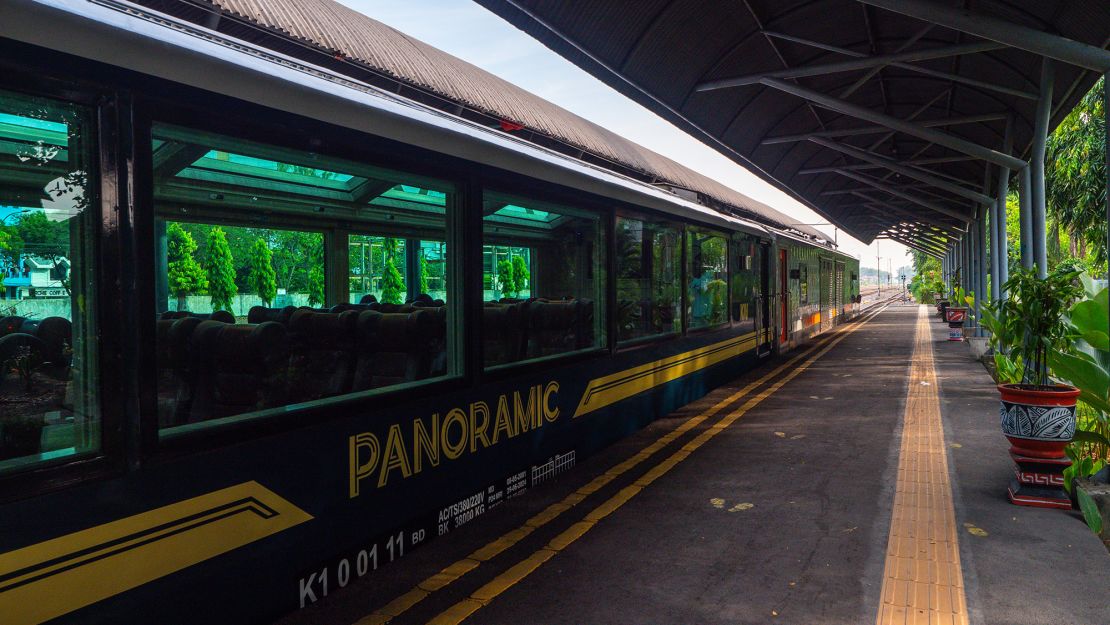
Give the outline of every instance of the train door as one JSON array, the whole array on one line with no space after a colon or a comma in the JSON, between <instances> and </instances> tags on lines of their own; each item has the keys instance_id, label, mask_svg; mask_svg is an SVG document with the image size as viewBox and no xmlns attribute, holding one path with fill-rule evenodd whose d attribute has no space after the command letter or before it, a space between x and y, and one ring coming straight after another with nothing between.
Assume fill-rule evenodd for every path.
<instances>
[{"instance_id":1,"label":"train door","mask_svg":"<svg viewBox=\"0 0 1110 625\"><path fill-rule=\"evenodd\" d=\"M770 354L772 350L774 332L771 314L772 310L770 299L771 290L770 271L770 264L772 260L771 249L768 244L760 244L757 255L758 269L758 291L756 307L757 355L762 357Z\"/></svg>"},{"instance_id":2,"label":"train door","mask_svg":"<svg viewBox=\"0 0 1110 625\"><path fill-rule=\"evenodd\" d=\"M832 309L834 304L833 289L833 264L830 260L824 259L820 259L820 300L821 330L823 331L832 327L833 321L833 314Z\"/></svg>"},{"instance_id":3,"label":"train door","mask_svg":"<svg viewBox=\"0 0 1110 625\"><path fill-rule=\"evenodd\" d=\"M780 343L784 344L788 341L789 329L788 304L789 293L788 286L788 276L787 253L786 249L779 249L779 282L780 304L780 322L781 330Z\"/></svg>"},{"instance_id":4,"label":"train door","mask_svg":"<svg viewBox=\"0 0 1110 625\"><path fill-rule=\"evenodd\" d=\"M835 292L835 306L837 316L845 314L844 289L844 273L845 265L841 262L837 262L835 266L835 282L834 286Z\"/></svg>"}]
</instances>

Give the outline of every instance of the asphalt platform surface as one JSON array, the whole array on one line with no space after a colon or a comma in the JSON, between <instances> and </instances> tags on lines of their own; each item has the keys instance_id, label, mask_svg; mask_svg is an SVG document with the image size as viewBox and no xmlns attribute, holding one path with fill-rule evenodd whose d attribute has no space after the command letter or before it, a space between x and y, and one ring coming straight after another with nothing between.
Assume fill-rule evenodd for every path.
<instances>
[{"instance_id":1,"label":"asphalt platform surface","mask_svg":"<svg viewBox=\"0 0 1110 625\"><path fill-rule=\"evenodd\" d=\"M909 366L919 307L895 304L867 322L764 399L537 567L522 564L608 499L634 484L661 462L752 398L758 390L690 429L667 446L489 560L430 593L417 593L417 601L395 601L435 574L519 526L715 404L801 352L784 355L589 458L564 475L498 507L472 522L281 621L281 625L342 625L379 623L386 604L405 608L388 622L398 625L457 622L480 624L874 624L879 607ZM946 342L947 329L939 320L931 323L970 622L1015 625L1110 625L1110 556L1075 513L1011 506L1005 495L1012 468L998 424L997 394L985 369L971 358L966 344ZM496 594L463 619L455 609L492 585ZM963 532L964 522L983 529L985 537ZM512 571L521 572L510 586L496 583Z\"/></svg>"}]
</instances>

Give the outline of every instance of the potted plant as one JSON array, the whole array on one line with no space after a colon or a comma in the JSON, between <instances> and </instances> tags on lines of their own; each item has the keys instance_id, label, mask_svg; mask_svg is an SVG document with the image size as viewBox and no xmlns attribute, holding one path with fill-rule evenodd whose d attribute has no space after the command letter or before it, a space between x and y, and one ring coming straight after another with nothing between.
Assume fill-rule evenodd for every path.
<instances>
[{"instance_id":1,"label":"potted plant","mask_svg":"<svg viewBox=\"0 0 1110 625\"><path fill-rule=\"evenodd\" d=\"M1068 268L1039 280L1032 271L1017 271L1005 284L1010 298L989 309L985 318L996 348L996 362L999 366L1000 417L1003 433L1011 443L1010 454L1018 468L1008 490L1011 502L1019 505L1070 508L1071 502L1063 488L1063 470L1071 464L1065 453L1065 448L1074 436L1076 424L1076 401L1080 393L1076 387L1053 382L1049 375L1048 358L1054 351L1065 350L1075 338L1065 313L1083 292L1078 280L1079 271Z\"/></svg>"},{"instance_id":2,"label":"potted plant","mask_svg":"<svg viewBox=\"0 0 1110 625\"><path fill-rule=\"evenodd\" d=\"M962 341L964 337L963 334L963 328L965 323L968 318L969 308L957 305L961 302L967 301L970 305L970 296L966 296L961 287L957 286L954 291L953 301L957 303L955 307L949 302L945 302L944 316L949 326L948 341Z\"/></svg>"}]
</instances>

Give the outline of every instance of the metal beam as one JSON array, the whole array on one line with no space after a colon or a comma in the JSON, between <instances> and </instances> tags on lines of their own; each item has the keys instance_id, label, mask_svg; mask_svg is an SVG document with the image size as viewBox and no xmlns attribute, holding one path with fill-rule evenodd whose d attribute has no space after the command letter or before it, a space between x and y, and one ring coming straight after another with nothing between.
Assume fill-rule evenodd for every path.
<instances>
[{"instance_id":1,"label":"metal beam","mask_svg":"<svg viewBox=\"0 0 1110 625\"><path fill-rule=\"evenodd\" d=\"M855 128L839 129L802 134L786 135L765 138L761 141L761 145L806 141L811 137L831 137L855 136L888 133L890 128L883 126L864 126ZM1003 113L991 113L978 115L946 118L912 122L924 127L940 127L1007 120L1007 115Z\"/></svg>"},{"instance_id":2,"label":"metal beam","mask_svg":"<svg viewBox=\"0 0 1110 625\"><path fill-rule=\"evenodd\" d=\"M798 171L798 175L806 175L826 173L831 173L837 170L869 170L882 168L882 166L868 163L851 165L806 168ZM911 166L923 166L977 160L972 157L964 155L965 156L953 156L922 158L905 161L901 164Z\"/></svg>"},{"instance_id":3,"label":"metal beam","mask_svg":"<svg viewBox=\"0 0 1110 625\"><path fill-rule=\"evenodd\" d=\"M1016 97L1035 100L1039 97L1036 93L1011 88L950 73L933 70L904 62L891 62L890 66L908 70L934 77L994 91ZM867 58L867 54L849 49L813 41L803 38L776 32L763 31L765 35L828 51L858 58ZM853 89L841 93L839 97L848 97ZM862 77L853 87L863 82ZM871 78L870 75L863 78Z\"/></svg>"},{"instance_id":4,"label":"metal beam","mask_svg":"<svg viewBox=\"0 0 1110 625\"><path fill-rule=\"evenodd\" d=\"M994 203L995 199L991 197L949 182L938 177L901 164L884 156L876 154L845 144L822 138L813 138L809 141L817 144L889 170L907 177L981 204L988 205Z\"/></svg>"},{"instance_id":5,"label":"metal beam","mask_svg":"<svg viewBox=\"0 0 1110 625\"><path fill-rule=\"evenodd\" d=\"M906 237L895 234L886 233L878 236L875 238L884 238L896 241L908 247L937 258L941 257L945 250L933 248L914 241Z\"/></svg>"},{"instance_id":6,"label":"metal beam","mask_svg":"<svg viewBox=\"0 0 1110 625\"><path fill-rule=\"evenodd\" d=\"M797 85L775 78L764 78L759 82L767 86L809 100L848 115L890 128L986 161L1015 169L1025 166L1024 161L942 131L924 127L917 123L909 122Z\"/></svg>"},{"instance_id":7,"label":"metal beam","mask_svg":"<svg viewBox=\"0 0 1110 625\"><path fill-rule=\"evenodd\" d=\"M818 65L803 66L742 76L706 81L695 86L695 91L701 92L760 83L764 79L797 78L860 70L889 65L894 62L921 61L1003 49L1005 45L993 42L975 42L964 44L890 54L870 56L858 59Z\"/></svg>"},{"instance_id":8,"label":"metal beam","mask_svg":"<svg viewBox=\"0 0 1110 625\"><path fill-rule=\"evenodd\" d=\"M1097 47L981 13L955 8L924 0L857 0L857 1L999 43L1102 73L1110 72L1110 52Z\"/></svg>"},{"instance_id":9,"label":"metal beam","mask_svg":"<svg viewBox=\"0 0 1110 625\"><path fill-rule=\"evenodd\" d=\"M891 195L901 198L938 213L946 215L960 220L965 223L972 221L970 217L948 208L930 200L925 200L904 192L895 187L859 174L845 171L838 174L873 187Z\"/></svg>"}]
</instances>

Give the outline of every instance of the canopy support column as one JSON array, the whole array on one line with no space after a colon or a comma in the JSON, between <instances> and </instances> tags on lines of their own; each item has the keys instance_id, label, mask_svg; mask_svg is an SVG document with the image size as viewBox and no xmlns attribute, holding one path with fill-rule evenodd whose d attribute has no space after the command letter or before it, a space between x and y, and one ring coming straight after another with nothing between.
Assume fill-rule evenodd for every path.
<instances>
[{"instance_id":1,"label":"canopy support column","mask_svg":"<svg viewBox=\"0 0 1110 625\"><path fill-rule=\"evenodd\" d=\"M1019 186L1019 200L1020 208L1019 215L1021 264L1023 269L1029 271L1034 265L1032 251L1032 207L1030 195L1032 183L1031 170L1028 165L1020 169Z\"/></svg>"},{"instance_id":2,"label":"canopy support column","mask_svg":"<svg viewBox=\"0 0 1110 625\"><path fill-rule=\"evenodd\" d=\"M1052 60L1045 58L1042 62L1040 90L1040 98L1037 106L1032 151L1029 165L1032 171L1032 232L1033 258L1038 278L1045 278L1047 274L1046 237L1045 153L1052 106L1054 75Z\"/></svg>"},{"instance_id":3,"label":"canopy support column","mask_svg":"<svg viewBox=\"0 0 1110 625\"><path fill-rule=\"evenodd\" d=\"M1009 180L1013 171L1000 166L999 171L998 193L994 216L992 220L994 236L992 238L992 255L994 272L992 276L992 291L993 299L997 301L1007 297L1004 285L1008 278L1008 245L1007 222L1007 201L1009 190ZM1012 118L1008 118L1005 127L1004 144L1003 151L1009 154L1012 150Z\"/></svg>"}]
</instances>

